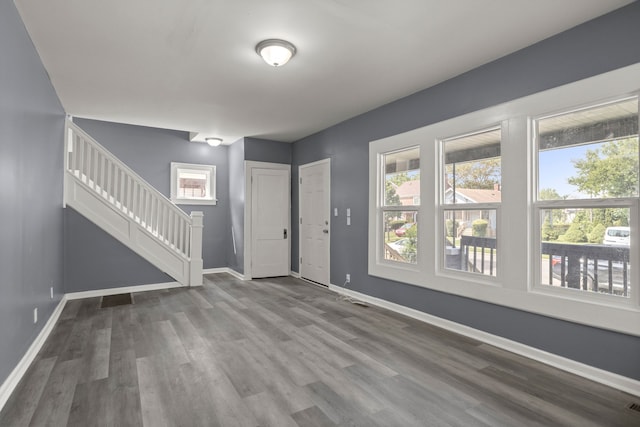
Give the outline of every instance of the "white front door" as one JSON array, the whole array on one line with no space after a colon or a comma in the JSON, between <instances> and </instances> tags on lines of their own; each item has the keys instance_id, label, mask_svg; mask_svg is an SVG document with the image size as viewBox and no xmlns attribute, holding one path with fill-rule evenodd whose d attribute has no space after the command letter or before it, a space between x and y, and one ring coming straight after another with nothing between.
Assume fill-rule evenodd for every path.
<instances>
[{"instance_id":1,"label":"white front door","mask_svg":"<svg viewBox=\"0 0 640 427\"><path fill-rule=\"evenodd\" d=\"M253 168L251 175L251 241L252 261L251 274L252 278L283 276L289 275L290 263L289 229L290 183L290 176L287 170Z\"/></svg>"},{"instance_id":2,"label":"white front door","mask_svg":"<svg viewBox=\"0 0 640 427\"><path fill-rule=\"evenodd\" d=\"M300 184L299 199L300 225L300 276L326 286L330 283L329 259L330 251L330 158L299 167Z\"/></svg>"}]
</instances>

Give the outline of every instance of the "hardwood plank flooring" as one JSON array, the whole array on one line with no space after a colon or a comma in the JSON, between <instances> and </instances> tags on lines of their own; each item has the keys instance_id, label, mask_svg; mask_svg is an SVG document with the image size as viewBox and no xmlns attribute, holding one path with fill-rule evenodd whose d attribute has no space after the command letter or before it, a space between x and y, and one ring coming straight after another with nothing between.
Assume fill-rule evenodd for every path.
<instances>
[{"instance_id":1,"label":"hardwood plank flooring","mask_svg":"<svg viewBox=\"0 0 640 427\"><path fill-rule=\"evenodd\" d=\"M456 334L376 307L362 307L338 300L332 292L293 278L240 281L227 274L206 275L204 287L192 289L182 288L133 294L133 304L100 308L100 297L69 302L44 346L0 414L0 426L145 426L149 427L170 426L368 426L640 426L640 414L625 407L639 398Z\"/></svg>"}]
</instances>

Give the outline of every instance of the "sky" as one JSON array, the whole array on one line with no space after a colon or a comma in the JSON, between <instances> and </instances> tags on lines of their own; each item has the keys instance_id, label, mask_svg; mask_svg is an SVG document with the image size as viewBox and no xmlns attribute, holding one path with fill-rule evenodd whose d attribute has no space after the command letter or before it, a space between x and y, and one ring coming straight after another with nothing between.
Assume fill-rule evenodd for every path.
<instances>
[{"instance_id":1,"label":"sky","mask_svg":"<svg viewBox=\"0 0 640 427\"><path fill-rule=\"evenodd\" d=\"M589 149L594 149L594 145L583 145L567 148L542 151L539 155L539 189L553 188L562 196L570 196L568 198L589 197L580 193L576 187L571 185L567 182L570 177L575 176L577 172L571 160L584 158L585 152Z\"/></svg>"}]
</instances>

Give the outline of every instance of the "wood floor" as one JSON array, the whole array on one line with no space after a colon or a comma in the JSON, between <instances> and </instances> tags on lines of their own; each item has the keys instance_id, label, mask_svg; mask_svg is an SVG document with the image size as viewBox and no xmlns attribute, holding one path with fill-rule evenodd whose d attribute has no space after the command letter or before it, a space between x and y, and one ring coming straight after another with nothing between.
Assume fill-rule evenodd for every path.
<instances>
[{"instance_id":1,"label":"wood floor","mask_svg":"<svg viewBox=\"0 0 640 427\"><path fill-rule=\"evenodd\" d=\"M338 300L335 294L293 278L240 281L227 274L207 275L203 288L184 288L134 294L134 304L100 308L100 298L69 301L50 337L0 415L0 426L279 426L582 426L640 426L640 414L625 407L640 399L473 340L373 307L362 307Z\"/></svg>"}]
</instances>

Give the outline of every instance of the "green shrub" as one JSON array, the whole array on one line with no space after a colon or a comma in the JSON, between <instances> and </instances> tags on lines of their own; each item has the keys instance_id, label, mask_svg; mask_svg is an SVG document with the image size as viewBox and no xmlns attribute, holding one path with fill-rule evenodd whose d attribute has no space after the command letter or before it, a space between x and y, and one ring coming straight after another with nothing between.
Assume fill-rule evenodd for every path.
<instances>
[{"instance_id":1,"label":"green shrub","mask_svg":"<svg viewBox=\"0 0 640 427\"><path fill-rule=\"evenodd\" d=\"M570 228L571 224L555 224L553 227L554 233L557 235L555 236L559 236L566 233L569 228Z\"/></svg>"},{"instance_id":2,"label":"green shrub","mask_svg":"<svg viewBox=\"0 0 640 427\"><path fill-rule=\"evenodd\" d=\"M557 240L558 236L554 229L550 224L548 220L545 220L542 227L541 232L541 237L543 241L553 241Z\"/></svg>"},{"instance_id":3,"label":"green shrub","mask_svg":"<svg viewBox=\"0 0 640 427\"><path fill-rule=\"evenodd\" d=\"M569 228L566 233L559 236L558 240L563 242L574 243L584 243L588 241L587 235L582 229L581 224L575 221Z\"/></svg>"},{"instance_id":4,"label":"green shrub","mask_svg":"<svg viewBox=\"0 0 640 427\"><path fill-rule=\"evenodd\" d=\"M483 219L478 219L473 221L472 226L472 235L476 237L486 237L487 235L488 221Z\"/></svg>"},{"instance_id":5,"label":"green shrub","mask_svg":"<svg viewBox=\"0 0 640 427\"><path fill-rule=\"evenodd\" d=\"M572 224L556 223L551 225L548 218L544 220L541 230L541 237L543 241L557 241L561 235L565 234L571 225Z\"/></svg>"},{"instance_id":6,"label":"green shrub","mask_svg":"<svg viewBox=\"0 0 640 427\"><path fill-rule=\"evenodd\" d=\"M589 234L587 235L589 243L602 243L606 229L606 227L600 223L597 223L593 228Z\"/></svg>"}]
</instances>

